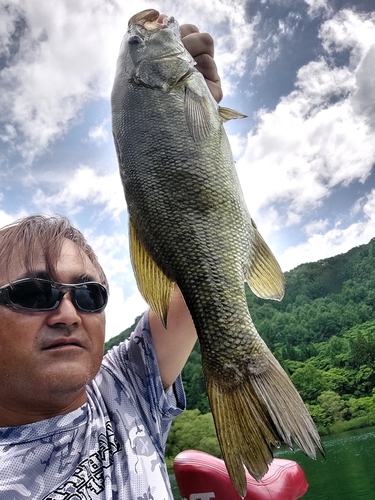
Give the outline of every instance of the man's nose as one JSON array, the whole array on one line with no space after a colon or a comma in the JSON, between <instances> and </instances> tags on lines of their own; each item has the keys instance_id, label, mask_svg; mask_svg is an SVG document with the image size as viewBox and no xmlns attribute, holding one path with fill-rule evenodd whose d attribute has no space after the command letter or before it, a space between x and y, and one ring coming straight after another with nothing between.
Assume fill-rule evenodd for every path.
<instances>
[{"instance_id":1,"label":"man's nose","mask_svg":"<svg viewBox=\"0 0 375 500\"><path fill-rule=\"evenodd\" d=\"M58 307L54 310L49 313L48 324L52 325L61 324L68 326L81 323L81 317L79 313L74 305L72 301L70 292L66 292L63 297Z\"/></svg>"}]
</instances>

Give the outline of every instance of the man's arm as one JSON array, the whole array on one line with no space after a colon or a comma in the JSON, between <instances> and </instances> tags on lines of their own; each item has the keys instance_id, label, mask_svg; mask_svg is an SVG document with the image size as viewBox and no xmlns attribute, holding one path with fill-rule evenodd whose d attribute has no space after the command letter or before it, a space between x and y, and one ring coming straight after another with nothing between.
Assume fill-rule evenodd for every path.
<instances>
[{"instance_id":1,"label":"man's arm","mask_svg":"<svg viewBox=\"0 0 375 500\"><path fill-rule=\"evenodd\" d=\"M165 388L171 386L179 375L193 348L197 338L196 331L190 314L183 298L177 286L176 286L169 309L166 330L152 311L149 312L150 327L156 351L161 377ZM181 25L180 29L182 40L186 48L197 62L196 68L202 73L213 96L218 103L222 97L222 91L216 65L213 59L214 53L214 44L211 36L205 33L200 33L197 26L190 25ZM161 15L158 22L162 22L165 16Z\"/></svg>"},{"instance_id":2,"label":"man's arm","mask_svg":"<svg viewBox=\"0 0 375 500\"><path fill-rule=\"evenodd\" d=\"M167 329L164 328L160 320L151 309L149 312L149 319L151 332L155 347L161 378L165 389L173 384L180 373L188 358L192 350L197 339L196 331L190 314L180 291L176 285L169 309L167 321Z\"/></svg>"}]
</instances>

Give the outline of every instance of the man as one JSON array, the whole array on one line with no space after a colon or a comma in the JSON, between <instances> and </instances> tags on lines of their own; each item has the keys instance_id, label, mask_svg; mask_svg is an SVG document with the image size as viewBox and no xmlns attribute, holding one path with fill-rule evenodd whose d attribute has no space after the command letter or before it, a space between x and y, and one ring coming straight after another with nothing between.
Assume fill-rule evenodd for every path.
<instances>
[{"instance_id":1,"label":"man","mask_svg":"<svg viewBox=\"0 0 375 500\"><path fill-rule=\"evenodd\" d=\"M107 279L95 255L82 236L65 218L32 216L0 230L0 500L39 499L150 499L159 500L172 498L163 455L165 443L172 419L182 411L185 405L182 383L179 374L196 340L196 334L191 318L180 293L176 290L170 306L166 330L151 311L145 314L129 340L114 349L103 358L105 319L104 309L107 302ZM221 97L220 81L213 58L213 43L209 35L199 33L196 27L185 25L180 28L185 46L197 60L197 66L207 79L214 96L218 101Z\"/></svg>"}]
</instances>

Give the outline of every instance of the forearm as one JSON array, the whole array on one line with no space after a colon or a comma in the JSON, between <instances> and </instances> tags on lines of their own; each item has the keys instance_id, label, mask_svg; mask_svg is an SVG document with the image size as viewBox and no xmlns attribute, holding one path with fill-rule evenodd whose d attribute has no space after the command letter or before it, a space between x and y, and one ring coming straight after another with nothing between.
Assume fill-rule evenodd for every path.
<instances>
[{"instance_id":1,"label":"forearm","mask_svg":"<svg viewBox=\"0 0 375 500\"><path fill-rule=\"evenodd\" d=\"M166 388L172 385L182 370L192 350L197 339L196 331L190 314L183 298L177 286L176 287L170 305L168 313L167 328L165 329L156 315L150 309L149 316L150 327L154 343L160 372L164 387Z\"/></svg>"}]
</instances>

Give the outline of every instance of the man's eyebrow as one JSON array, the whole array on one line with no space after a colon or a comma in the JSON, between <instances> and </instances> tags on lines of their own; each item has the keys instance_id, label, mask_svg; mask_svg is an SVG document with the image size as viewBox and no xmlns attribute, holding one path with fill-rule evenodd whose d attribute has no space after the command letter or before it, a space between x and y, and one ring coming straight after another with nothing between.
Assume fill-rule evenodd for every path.
<instances>
[{"instance_id":1,"label":"man's eyebrow","mask_svg":"<svg viewBox=\"0 0 375 500\"><path fill-rule=\"evenodd\" d=\"M83 273L84 274L80 274L73 277L71 283L77 283L94 282L98 281L96 280L98 279L89 274Z\"/></svg>"},{"instance_id":2,"label":"man's eyebrow","mask_svg":"<svg viewBox=\"0 0 375 500\"><path fill-rule=\"evenodd\" d=\"M44 270L35 270L31 272L26 272L21 275L17 280L26 278L37 279L43 279L51 281L56 281ZM76 284L78 283L95 282L99 280L91 275L86 273L81 274L75 275L69 280L69 283Z\"/></svg>"},{"instance_id":3,"label":"man's eyebrow","mask_svg":"<svg viewBox=\"0 0 375 500\"><path fill-rule=\"evenodd\" d=\"M35 270L31 272L26 272L21 275L18 279L31 278L37 278L42 279L51 280L51 278L49 274L44 270Z\"/></svg>"}]
</instances>

